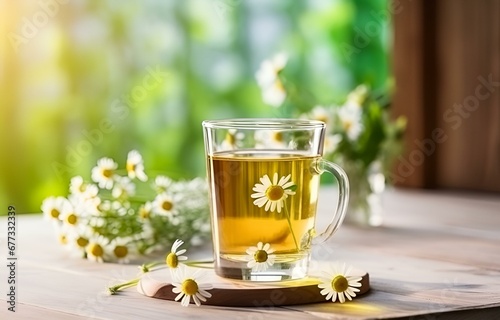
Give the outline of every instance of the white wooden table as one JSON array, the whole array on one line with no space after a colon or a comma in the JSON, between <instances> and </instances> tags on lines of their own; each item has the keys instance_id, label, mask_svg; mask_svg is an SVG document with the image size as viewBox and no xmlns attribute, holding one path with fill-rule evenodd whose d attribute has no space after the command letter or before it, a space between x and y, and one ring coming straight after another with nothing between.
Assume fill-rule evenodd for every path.
<instances>
[{"instance_id":1,"label":"white wooden table","mask_svg":"<svg viewBox=\"0 0 500 320\"><path fill-rule=\"evenodd\" d=\"M7 311L8 276L6 239L7 221L5 217L0 218L1 272L0 319L183 319L199 318L208 319L358 319L409 317L416 319L500 319L500 195L395 190L384 193L385 217L384 227L365 229L344 225L327 244L314 250L315 260L345 261L370 272L371 292L346 304L328 303L282 307L266 306L258 308L228 308L207 306L183 308L179 303L149 298L141 295L134 289L128 289L119 295L108 296L104 289L111 284L135 277L138 270L136 265L98 264L73 257L57 244L51 225L39 215L18 215L17 228L17 268L16 272L17 298L16 313ZM211 257L210 247L206 247L194 253L199 257ZM320 215L327 210L327 203L320 202ZM332 190L322 190L323 200L328 197L325 193Z\"/></svg>"}]
</instances>

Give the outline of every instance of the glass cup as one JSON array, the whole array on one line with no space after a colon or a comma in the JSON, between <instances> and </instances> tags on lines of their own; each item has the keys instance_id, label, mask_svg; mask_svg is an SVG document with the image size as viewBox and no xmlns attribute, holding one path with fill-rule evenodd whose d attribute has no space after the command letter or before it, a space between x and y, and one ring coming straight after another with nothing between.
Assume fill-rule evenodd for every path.
<instances>
[{"instance_id":1,"label":"glass cup","mask_svg":"<svg viewBox=\"0 0 500 320\"><path fill-rule=\"evenodd\" d=\"M349 197L349 183L346 173L338 165L322 159L324 140L325 124L319 121L292 119L230 119L203 121L210 199L212 231L215 261L215 270L218 275L227 278L256 281L277 281L302 278L306 276L311 253L311 246L325 241L338 229L344 218ZM338 182L338 202L330 223L324 232L318 234L315 229L315 221L320 181L320 175L324 172L330 172Z\"/></svg>"}]
</instances>

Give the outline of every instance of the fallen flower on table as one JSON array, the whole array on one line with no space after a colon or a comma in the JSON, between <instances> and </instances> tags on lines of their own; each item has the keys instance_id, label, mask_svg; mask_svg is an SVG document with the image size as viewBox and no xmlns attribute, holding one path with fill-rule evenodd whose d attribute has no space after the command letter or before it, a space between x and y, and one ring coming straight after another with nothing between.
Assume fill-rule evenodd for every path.
<instances>
[{"instance_id":1,"label":"fallen flower on table","mask_svg":"<svg viewBox=\"0 0 500 320\"><path fill-rule=\"evenodd\" d=\"M347 267L345 262L341 267L339 263L336 263L329 272L323 272L323 276L319 278L323 281L318 286L321 290L321 294L326 296L325 299L335 302L338 297L339 303L344 303L346 298L351 301L356 296L356 292L360 291L361 284L360 282L362 278L360 275L354 274L351 266Z\"/></svg>"},{"instance_id":2,"label":"fallen flower on table","mask_svg":"<svg viewBox=\"0 0 500 320\"><path fill-rule=\"evenodd\" d=\"M181 300L181 306L188 307L192 298L196 305L200 306L202 301L206 302L212 295L207 291L213 289L212 285L208 283L204 283L201 281L205 275L203 271L199 269L195 271L186 267L180 267L173 275L173 283L174 287L171 291L178 294L175 298L175 302Z\"/></svg>"}]
</instances>

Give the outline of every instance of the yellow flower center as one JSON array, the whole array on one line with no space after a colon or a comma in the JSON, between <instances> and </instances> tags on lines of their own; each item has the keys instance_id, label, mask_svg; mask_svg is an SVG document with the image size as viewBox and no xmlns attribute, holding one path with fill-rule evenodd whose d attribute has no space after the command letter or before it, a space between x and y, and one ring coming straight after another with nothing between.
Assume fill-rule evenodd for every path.
<instances>
[{"instance_id":1,"label":"yellow flower center","mask_svg":"<svg viewBox=\"0 0 500 320\"><path fill-rule=\"evenodd\" d=\"M236 139L235 135L232 134L228 132L226 135L225 140L226 140L228 144L233 145L237 144L236 143Z\"/></svg>"},{"instance_id":2,"label":"yellow flower center","mask_svg":"<svg viewBox=\"0 0 500 320\"><path fill-rule=\"evenodd\" d=\"M331 284L332 288L337 292L343 292L347 290L348 288L348 282L346 278L342 275L338 275L332 280Z\"/></svg>"},{"instance_id":3,"label":"yellow flower center","mask_svg":"<svg viewBox=\"0 0 500 320\"><path fill-rule=\"evenodd\" d=\"M61 244L66 245L68 241L67 236L64 234L60 234L59 237L59 239L58 239Z\"/></svg>"},{"instance_id":4,"label":"yellow flower center","mask_svg":"<svg viewBox=\"0 0 500 320\"><path fill-rule=\"evenodd\" d=\"M282 198L284 194L284 190L281 186L277 185L273 185L269 187L268 187L266 191L266 195L269 200L273 201L277 201L281 199Z\"/></svg>"},{"instance_id":5,"label":"yellow flower center","mask_svg":"<svg viewBox=\"0 0 500 320\"><path fill-rule=\"evenodd\" d=\"M134 172L135 170L136 165L134 163L128 162L126 164L126 168L127 172Z\"/></svg>"},{"instance_id":6,"label":"yellow flower center","mask_svg":"<svg viewBox=\"0 0 500 320\"><path fill-rule=\"evenodd\" d=\"M97 257L102 257L104 253L103 247L98 244L94 243L93 245L92 243L89 249L89 253L94 256Z\"/></svg>"},{"instance_id":7,"label":"yellow flower center","mask_svg":"<svg viewBox=\"0 0 500 320\"><path fill-rule=\"evenodd\" d=\"M176 254L171 252L171 253L168 254L166 260L166 264L171 268L177 268L179 262L178 258Z\"/></svg>"},{"instance_id":8,"label":"yellow flower center","mask_svg":"<svg viewBox=\"0 0 500 320\"><path fill-rule=\"evenodd\" d=\"M327 124L329 119L328 118L326 115L319 115L318 117L317 115L317 120L324 122L326 124Z\"/></svg>"},{"instance_id":9,"label":"yellow flower center","mask_svg":"<svg viewBox=\"0 0 500 320\"><path fill-rule=\"evenodd\" d=\"M345 130L348 131L349 131L353 124L353 122L349 120L345 120L347 121L344 121L343 125Z\"/></svg>"},{"instance_id":10,"label":"yellow flower center","mask_svg":"<svg viewBox=\"0 0 500 320\"><path fill-rule=\"evenodd\" d=\"M77 223L78 219L78 218L75 214L71 213L73 214L69 214L66 218L66 222L71 225L75 225Z\"/></svg>"},{"instance_id":11,"label":"yellow flower center","mask_svg":"<svg viewBox=\"0 0 500 320\"><path fill-rule=\"evenodd\" d=\"M148 219L150 216L150 212L143 207L141 207L141 209L139 211L139 216L143 219Z\"/></svg>"},{"instance_id":12,"label":"yellow flower center","mask_svg":"<svg viewBox=\"0 0 500 320\"><path fill-rule=\"evenodd\" d=\"M198 291L198 284L192 279L187 279L183 281L182 286L182 291L187 295L195 295Z\"/></svg>"},{"instance_id":13,"label":"yellow flower center","mask_svg":"<svg viewBox=\"0 0 500 320\"><path fill-rule=\"evenodd\" d=\"M283 134L280 132L273 132L272 135L272 139L275 141L282 142L283 140Z\"/></svg>"},{"instance_id":14,"label":"yellow flower center","mask_svg":"<svg viewBox=\"0 0 500 320\"><path fill-rule=\"evenodd\" d=\"M109 169L103 169L102 171L102 175L107 178L111 178L113 174L113 170Z\"/></svg>"},{"instance_id":15,"label":"yellow flower center","mask_svg":"<svg viewBox=\"0 0 500 320\"><path fill-rule=\"evenodd\" d=\"M82 248L86 247L89 242L88 239L87 239L83 237L79 237L76 241L77 245Z\"/></svg>"},{"instance_id":16,"label":"yellow flower center","mask_svg":"<svg viewBox=\"0 0 500 320\"><path fill-rule=\"evenodd\" d=\"M268 258L268 255L266 251L264 250L257 250L254 255L254 260L259 263L266 262Z\"/></svg>"},{"instance_id":17,"label":"yellow flower center","mask_svg":"<svg viewBox=\"0 0 500 320\"><path fill-rule=\"evenodd\" d=\"M59 217L60 213L60 211L54 208L50 211L50 213L51 217L57 219Z\"/></svg>"},{"instance_id":18,"label":"yellow flower center","mask_svg":"<svg viewBox=\"0 0 500 320\"><path fill-rule=\"evenodd\" d=\"M128 253L128 248L125 246L121 245L117 245L114 249L114 253L117 258L124 258Z\"/></svg>"},{"instance_id":19,"label":"yellow flower center","mask_svg":"<svg viewBox=\"0 0 500 320\"><path fill-rule=\"evenodd\" d=\"M172 202L171 202L167 200L166 200L162 203L161 207L166 211L170 211L173 207L173 206Z\"/></svg>"}]
</instances>

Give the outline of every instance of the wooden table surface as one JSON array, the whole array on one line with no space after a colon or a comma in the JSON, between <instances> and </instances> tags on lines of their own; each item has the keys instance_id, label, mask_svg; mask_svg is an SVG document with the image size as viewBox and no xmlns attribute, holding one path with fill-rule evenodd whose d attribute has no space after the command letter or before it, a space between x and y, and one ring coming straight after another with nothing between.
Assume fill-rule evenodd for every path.
<instances>
[{"instance_id":1,"label":"wooden table surface","mask_svg":"<svg viewBox=\"0 0 500 320\"><path fill-rule=\"evenodd\" d=\"M385 222L382 227L368 229L345 225L325 244L314 249L314 260L343 261L370 272L371 292L345 304L327 303L282 307L269 305L256 308L230 308L206 306L182 308L180 303L149 298L141 295L134 289L128 289L119 295L108 296L104 289L111 284L135 277L138 270L136 265L100 264L73 257L57 244L51 225L39 215L17 215L17 267L16 271L17 297L16 313L9 312L6 300L8 275L7 261L7 218L0 218L1 257L0 278L1 287L0 319L189 319L363 319L409 317L413 319L500 319L500 199L498 195L400 190L391 190L384 193ZM189 252L199 257L211 257L210 246ZM320 203L319 216L326 213L328 204L324 200ZM327 200L329 188L323 188L320 197Z\"/></svg>"}]
</instances>

